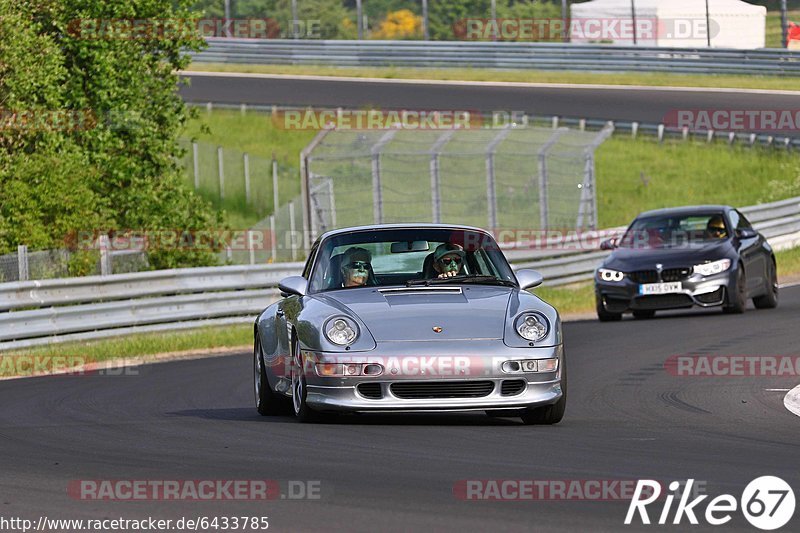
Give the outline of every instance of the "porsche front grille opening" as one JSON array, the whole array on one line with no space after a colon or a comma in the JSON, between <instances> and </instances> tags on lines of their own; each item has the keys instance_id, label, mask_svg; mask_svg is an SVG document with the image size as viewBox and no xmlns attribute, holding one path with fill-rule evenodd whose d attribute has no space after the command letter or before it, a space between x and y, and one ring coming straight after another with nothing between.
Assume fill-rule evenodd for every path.
<instances>
[{"instance_id":1,"label":"porsche front grille opening","mask_svg":"<svg viewBox=\"0 0 800 533\"><path fill-rule=\"evenodd\" d=\"M363 396L370 399L382 399L383 395L382 388L380 383L362 383L357 386L358 393Z\"/></svg>"},{"instance_id":2,"label":"porsche front grille opening","mask_svg":"<svg viewBox=\"0 0 800 533\"><path fill-rule=\"evenodd\" d=\"M391 392L398 398L407 399L457 398L472 398L489 396L494 389L494 383L491 381L442 381L440 382L415 382L393 383L390 387Z\"/></svg>"},{"instance_id":3,"label":"porsche front grille opening","mask_svg":"<svg viewBox=\"0 0 800 533\"><path fill-rule=\"evenodd\" d=\"M502 381L501 386L501 395L506 396L511 396L519 394L525 389L526 385L525 380L506 380Z\"/></svg>"}]
</instances>

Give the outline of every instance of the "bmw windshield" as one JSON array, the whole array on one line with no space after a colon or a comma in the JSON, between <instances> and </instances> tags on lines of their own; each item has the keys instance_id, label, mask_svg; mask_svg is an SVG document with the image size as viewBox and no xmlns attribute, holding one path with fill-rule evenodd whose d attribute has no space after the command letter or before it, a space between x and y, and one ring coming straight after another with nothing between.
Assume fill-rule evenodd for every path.
<instances>
[{"instance_id":1,"label":"bmw windshield","mask_svg":"<svg viewBox=\"0 0 800 533\"><path fill-rule=\"evenodd\" d=\"M620 247L637 249L660 248L672 248L689 247L717 242L726 239L731 234L722 212L709 212L707 213L698 213L648 216L639 218L634 221L619 243Z\"/></svg>"}]
</instances>

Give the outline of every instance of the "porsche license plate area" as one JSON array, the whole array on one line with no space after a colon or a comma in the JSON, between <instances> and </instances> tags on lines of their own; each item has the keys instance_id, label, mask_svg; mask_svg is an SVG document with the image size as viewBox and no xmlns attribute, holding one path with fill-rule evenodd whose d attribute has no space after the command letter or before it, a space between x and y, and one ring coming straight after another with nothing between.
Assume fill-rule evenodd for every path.
<instances>
[{"instance_id":1,"label":"porsche license plate area","mask_svg":"<svg viewBox=\"0 0 800 533\"><path fill-rule=\"evenodd\" d=\"M643 284L639 286L639 295L653 295L677 293L682 291L682 282L668 282L670 283L665 283Z\"/></svg>"}]
</instances>

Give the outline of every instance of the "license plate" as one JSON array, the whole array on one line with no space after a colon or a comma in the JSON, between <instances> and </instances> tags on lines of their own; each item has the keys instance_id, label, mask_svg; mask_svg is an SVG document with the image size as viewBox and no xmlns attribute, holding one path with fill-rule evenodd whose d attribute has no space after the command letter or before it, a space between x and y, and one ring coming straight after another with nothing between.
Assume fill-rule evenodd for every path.
<instances>
[{"instance_id":1,"label":"license plate","mask_svg":"<svg viewBox=\"0 0 800 533\"><path fill-rule=\"evenodd\" d=\"M671 282L669 283L665 283L643 284L639 286L639 294L642 295L664 294L680 292L682 291L682 282Z\"/></svg>"}]
</instances>

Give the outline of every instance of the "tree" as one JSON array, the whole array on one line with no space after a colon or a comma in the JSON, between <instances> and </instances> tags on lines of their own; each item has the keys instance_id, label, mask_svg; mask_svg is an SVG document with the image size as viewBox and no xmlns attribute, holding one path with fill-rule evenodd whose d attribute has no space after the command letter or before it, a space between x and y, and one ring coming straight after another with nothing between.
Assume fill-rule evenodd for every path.
<instances>
[{"instance_id":1,"label":"tree","mask_svg":"<svg viewBox=\"0 0 800 533\"><path fill-rule=\"evenodd\" d=\"M68 113L86 118L74 127L17 128L0 131L0 182L3 192L0 202L0 252L22 243L48 248L63 242L66 230L180 229L189 231L221 226L222 216L184 185L176 160L180 153L176 140L186 121L187 109L175 90L178 80L175 72L188 64L184 49L198 50L203 42L186 26L181 32L165 27L190 17L186 0L128 0L0 0L0 98L6 109L37 114ZM156 268L215 263L215 255L209 250L152 251L150 261ZM131 20L150 20L149 30L136 31Z\"/></svg>"}]
</instances>

